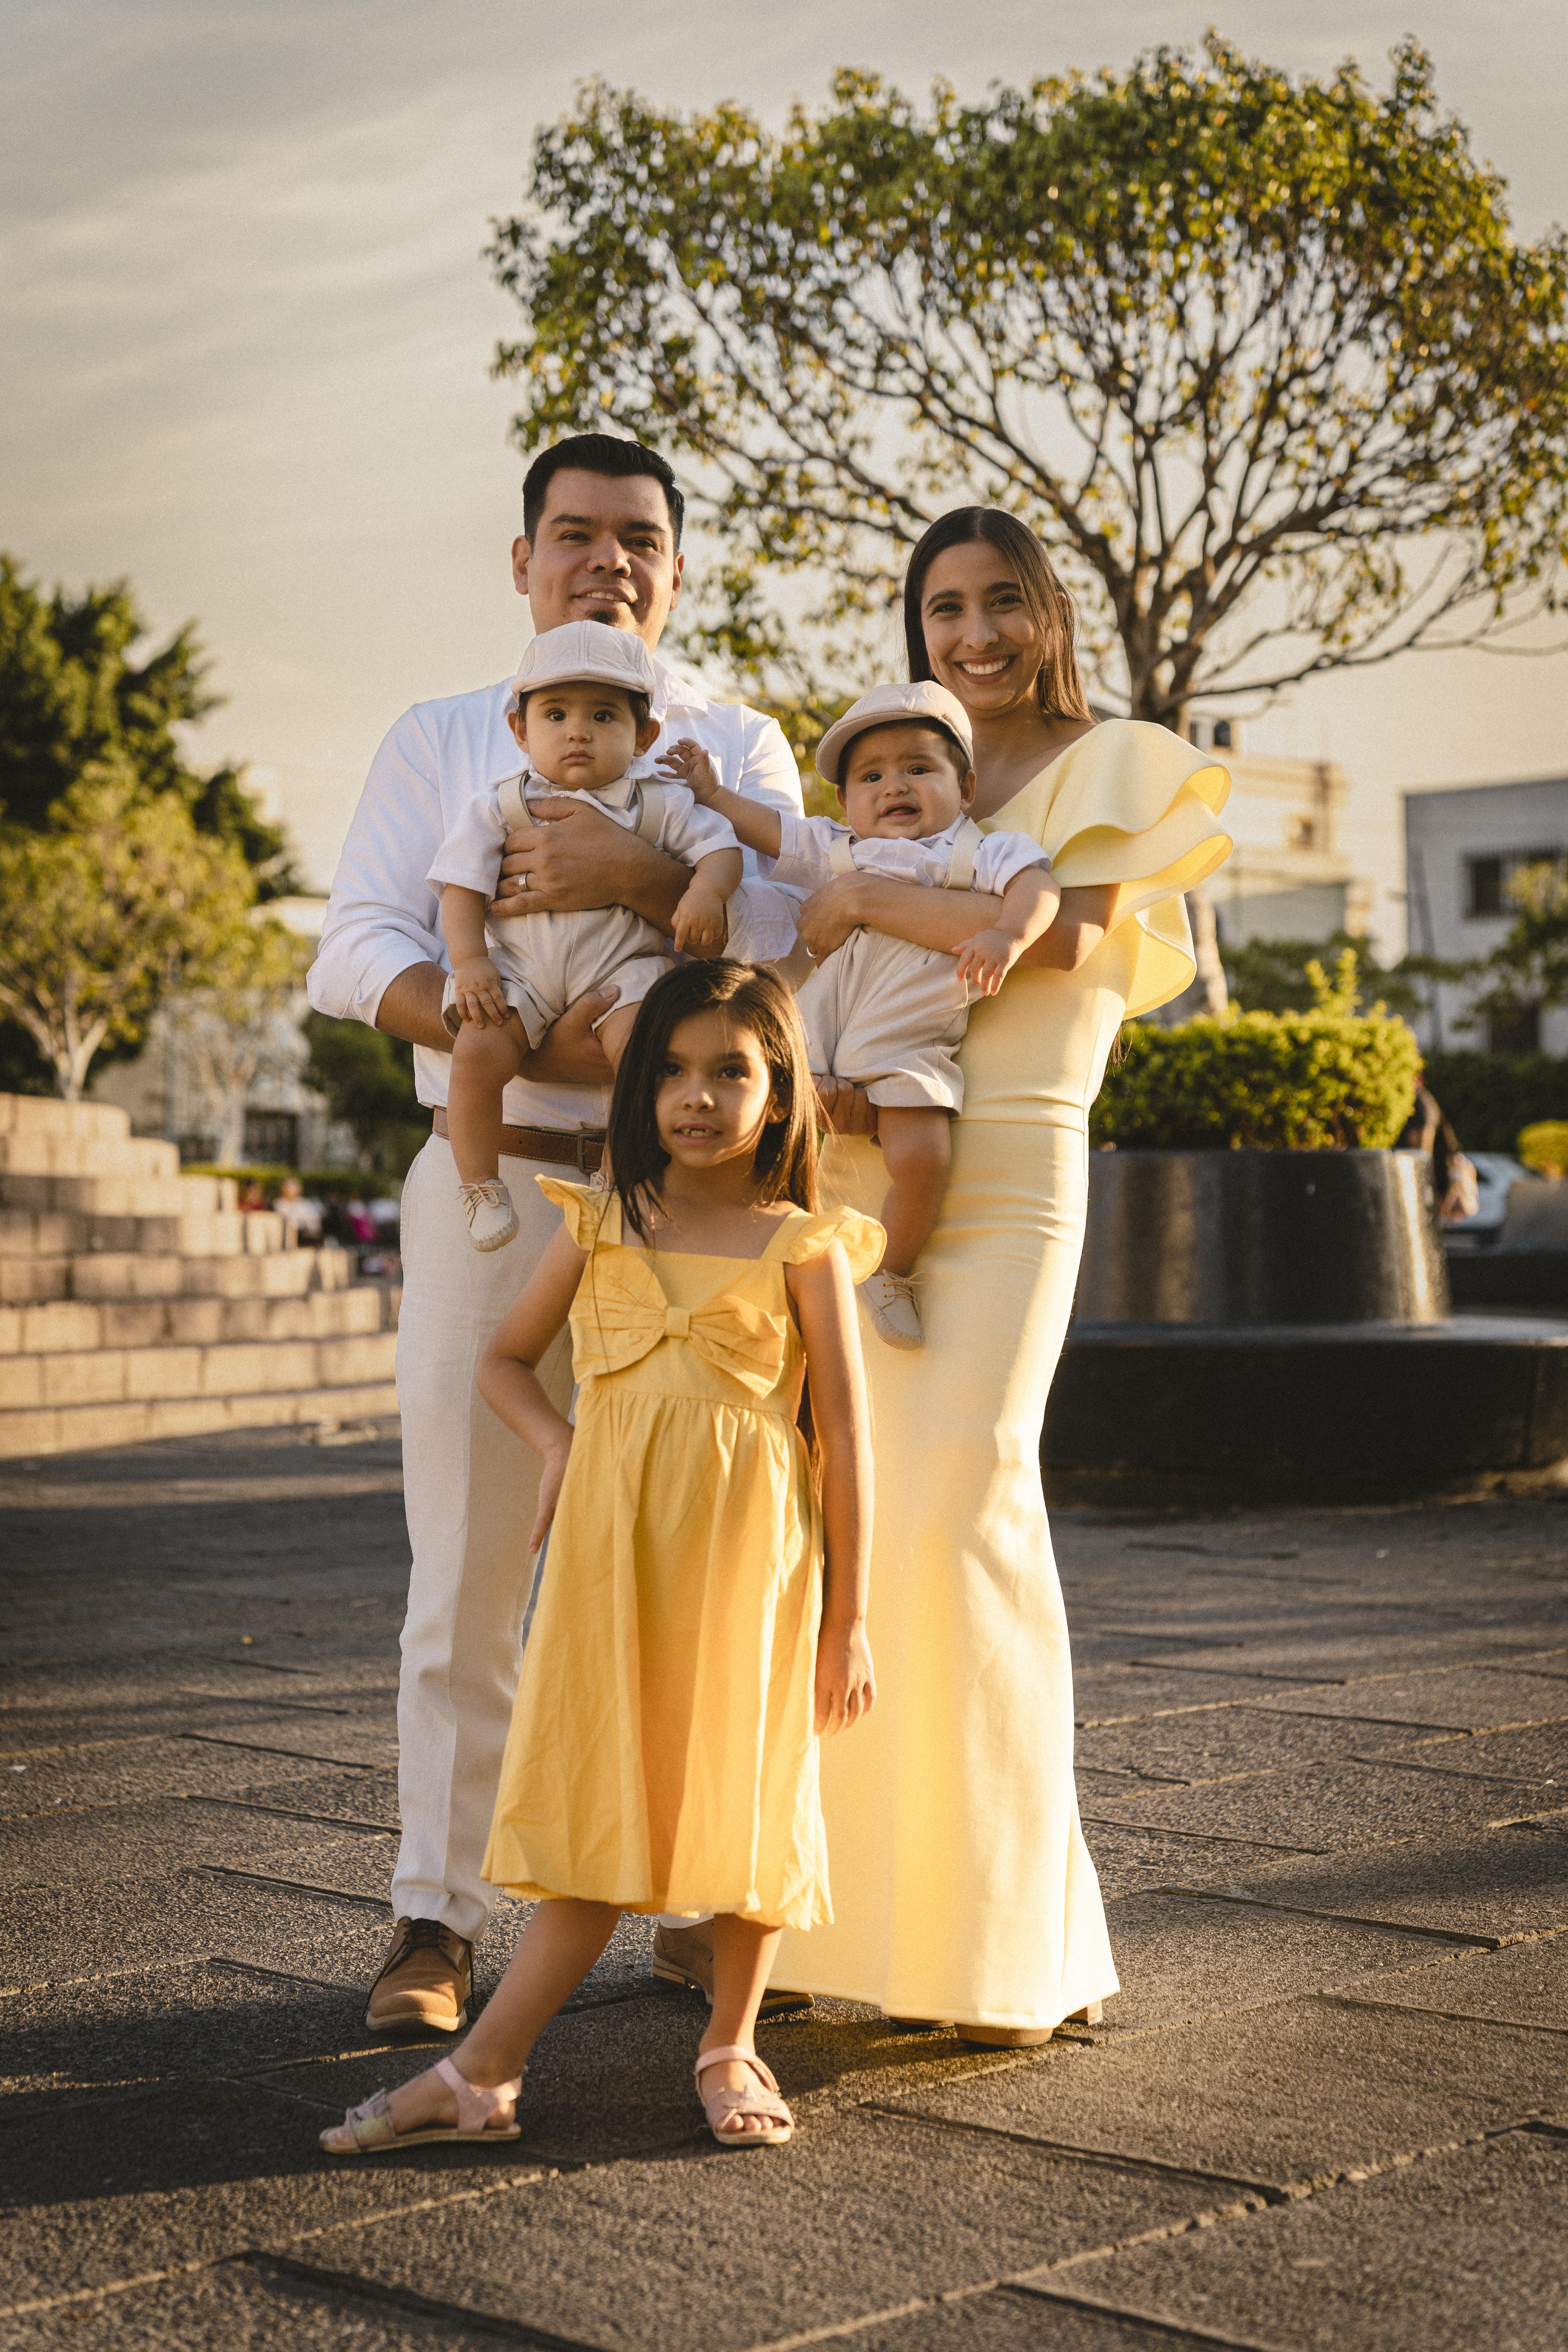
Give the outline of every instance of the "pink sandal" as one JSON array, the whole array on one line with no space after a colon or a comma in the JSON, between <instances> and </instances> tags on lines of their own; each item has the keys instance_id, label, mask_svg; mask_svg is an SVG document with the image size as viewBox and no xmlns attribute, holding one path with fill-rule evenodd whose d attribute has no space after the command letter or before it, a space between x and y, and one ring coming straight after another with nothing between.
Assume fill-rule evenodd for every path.
<instances>
[{"instance_id":1,"label":"pink sandal","mask_svg":"<svg viewBox=\"0 0 1568 2352\"><path fill-rule=\"evenodd\" d=\"M321 2133L321 2146L329 2155L342 2156L377 2153L426 2143L468 2140L512 2141L521 2135L517 2122L493 2127L489 2119L519 2094L521 2075L491 2088L474 2085L462 2076L449 2058L442 2057L433 2069L456 2094L458 2109L458 2126L435 2126L399 2134L392 2125L386 2090L379 2089L366 2101L346 2112L343 2123Z\"/></svg>"},{"instance_id":2,"label":"pink sandal","mask_svg":"<svg viewBox=\"0 0 1568 2352\"><path fill-rule=\"evenodd\" d=\"M695 2064L696 2083L710 2128L718 2144L730 2148L786 2144L793 2135L793 2114L779 2094L777 2083L769 2067L751 2050L737 2046L713 2048L700 2054ZM715 2085L704 2091L702 2081L704 2071L713 2065L737 2061L749 2068L764 2088L762 2093ZM764 2128L754 2132L723 2128L733 2117L752 2116L767 2119Z\"/></svg>"}]
</instances>

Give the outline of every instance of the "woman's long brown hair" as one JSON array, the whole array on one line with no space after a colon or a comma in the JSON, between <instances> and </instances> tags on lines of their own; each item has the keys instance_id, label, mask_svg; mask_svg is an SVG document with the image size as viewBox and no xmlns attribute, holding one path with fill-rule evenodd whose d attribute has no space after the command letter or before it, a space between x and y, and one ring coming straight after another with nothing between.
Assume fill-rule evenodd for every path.
<instances>
[{"instance_id":1,"label":"woman's long brown hair","mask_svg":"<svg viewBox=\"0 0 1568 2352\"><path fill-rule=\"evenodd\" d=\"M1036 536L1012 515L998 508L975 506L954 509L934 522L913 549L907 572L903 597L904 625L910 679L916 682L932 677L921 613L926 578L936 557L954 545L983 541L995 548L1012 571L1044 654L1035 689L1041 716L1086 719L1091 717L1076 654L1077 619L1073 602Z\"/></svg>"},{"instance_id":2,"label":"woman's long brown hair","mask_svg":"<svg viewBox=\"0 0 1568 2352\"><path fill-rule=\"evenodd\" d=\"M785 1199L814 1213L817 1209L816 1098L801 1024L789 991L769 971L759 966L718 960L679 966L660 978L642 1003L619 1066L607 1126L606 1156L625 1220L645 1243L649 1239L648 1212L660 1204L668 1156L658 1139L657 1099L671 1036L682 1020L719 1008L754 1037L770 1073L778 1117L764 1126L753 1164L761 1205Z\"/></svg>"}]
</instances>

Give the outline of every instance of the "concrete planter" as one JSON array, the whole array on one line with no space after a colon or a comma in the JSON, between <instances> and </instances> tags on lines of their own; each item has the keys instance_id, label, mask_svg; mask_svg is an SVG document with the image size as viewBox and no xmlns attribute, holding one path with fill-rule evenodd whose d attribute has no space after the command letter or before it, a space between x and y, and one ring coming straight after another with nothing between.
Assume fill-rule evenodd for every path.
<instances>
[{"instance_id":1,"label":"concrete planter","mask_svg":"<svg viewBox=\"0 0 1568 2352\"><path fill-rule=\"evenodd\" d=\"M1088 1227L1075 1308L1079 1324L1226 1327L1437 1323L1450 1313L1448 1281L1436 1220L1430 1160L1424 1154L1359 1149L1347 1151L1115 1151L1090 1156Z\"/></svg>"},{"instance_id":2,"label":"concrete planter","mask_svg":"<svg viewBox=\"0 0 1568 2352\"><path fill-rule=\"evenodd\" d=\"M1568 1323L1452 1317L1426 1155L1363 1151L1121 1152L1091 1155L1087 1242L1071 1330L1046 1415L1041 1460L1048 1500L1103 1506L1205 1507L1268 1499L1309 1501L1484 1488L1506 1478L1568 1485Z\"/></svg>"}]
</instances>

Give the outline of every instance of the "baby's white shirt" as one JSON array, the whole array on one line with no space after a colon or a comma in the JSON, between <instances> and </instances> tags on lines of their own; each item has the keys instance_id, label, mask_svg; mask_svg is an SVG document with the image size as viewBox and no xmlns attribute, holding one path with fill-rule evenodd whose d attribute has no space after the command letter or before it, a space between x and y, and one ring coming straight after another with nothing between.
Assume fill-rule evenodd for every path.
<instances>
[{"instance_id":1,"label":"baby's white shirt","mask_svg":"<svg viewBox=\"0 0 1568 2352\"><path fill-rule=\"evenodd\" d=\"M662 803L655 846L689 866L718 850L741 846L727 819L697 803L687 786L660 780L639 779L629 773L585 794L601 813L628 831L637 828L639 784L654 782ZM500 794L503 779L469 800L440 846L426 880L432 886L457 885L492 898L498 885L508 825L500 812ZM526 769L517 778L527 804L561 793L561 788Z\"/></svg>"},{"instance_id":2,"label":"baby's white shirt","mask_svg":"<svg viewBox=\"0 0 1568 2352\"><path fill-rule=\"evenodd\" d=\"M769 878L810 891L833 879L832 845L837 840L848 843L852 862L858 870L929 887L944 887L963 815L939 834L915 839L855 836L850 828L824 816L799 817L780 811L781 843L779 858L763 863ZM1014 878L1032 866L1050 871L1050 860L1037 842L1020 832L984 833L974 853L973 887L978 893L1001 896Z\"/></svg>"}]
</instances>

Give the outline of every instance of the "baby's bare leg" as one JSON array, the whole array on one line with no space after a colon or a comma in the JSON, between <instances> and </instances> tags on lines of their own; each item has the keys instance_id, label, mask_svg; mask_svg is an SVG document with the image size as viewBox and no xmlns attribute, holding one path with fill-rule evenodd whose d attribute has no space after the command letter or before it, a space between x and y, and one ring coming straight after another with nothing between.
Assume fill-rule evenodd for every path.
<instances>
[{"instance_id":1,"label":"baby's bare leg","mask_svg":"<svg viewBox=\"0 0 1568 2352\"><path fill-rule=\"evenodd\" d=\"M942 1108L923 1107L879 1107L877 1128L890 1185L879 1213L888 1237L882 1265L890 1274L907 1276L935 1226L951 1168L951 1115Z\"/></svg>"},{"instance_id":2,"label":"baby's bare leg","mask_svg":"<svg viewBox=\"0 0 1568 2352\"><path fill-rule=\"evenodd\" d=\"M504 1087L518 1076L530 1047L526 1031L515 1013L503 1028L465 1023L453 1044L447 1107L448 1136L459 1177L465 1184L479 1183L499 1176Z\"/></svg>"}]
</instances>

